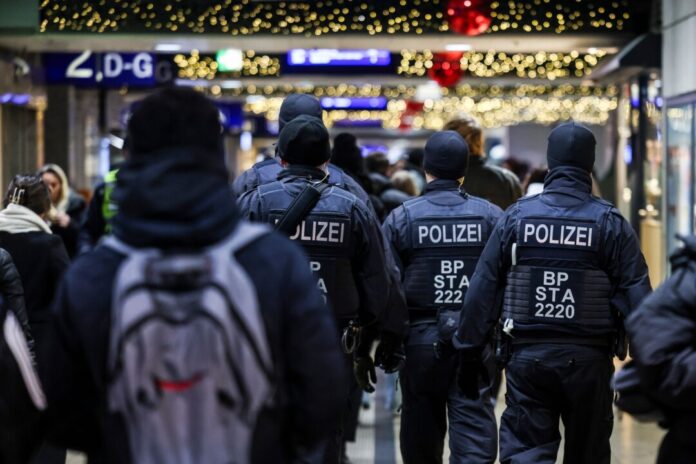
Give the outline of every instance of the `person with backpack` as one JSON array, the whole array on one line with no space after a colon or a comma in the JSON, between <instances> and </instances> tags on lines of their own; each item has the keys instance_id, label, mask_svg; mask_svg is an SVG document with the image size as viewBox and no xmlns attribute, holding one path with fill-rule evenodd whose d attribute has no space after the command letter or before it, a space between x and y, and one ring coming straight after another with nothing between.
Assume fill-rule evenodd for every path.
<instances>
[{"instance_id":1,"label":"person with backpack","mask_svg":"<svg viewBox=\"0 0 696 464\"><path fill-rule=\"evenodd\" d=\"M685 464L693 462L696 451L693 435L696 425L696 356L693 351L696 344L696 236L681 237L685 245L671 256L672 274L654 293L645 299L639 307L627 320L627 329L632 342L631 351L644 391L664 416L662 423L669 429L661 444L657 460L657 464Z\"/></svg>"},{"instance_id":2,"label":"person with backpack","mask_svg":"<svg viewBox=\"0 0 696 464\"><path fill-rule=\"evenodd\" d=\"M406 345L406 362L400 376L403 398L400 438L401 453L405 464L442 464L445 435L448 431L451 462L489 463L494 461L497 453L497 428L489 384L480 385L480 397L470 401L457 389L456 378L457 361L455 356L437 358L432 346L440 339L449 340L458 326L459 311L481 252L502 211L487 201L470 195L462 187L467 170L469 154L466 141L455 131L442 131L430 137L425 146L424 165L427 183L424 196L407 201L390 213L382 227L401 266L411 325ZM489 349L486 357L493 359Z\"/></svg>"},{"instance_id":3,"label":"person with backpack","mask_svg":"<svg viewBox=\"0 0 696 464\"><path fill-rule=\"evenodd\" d=\"M295 118L285 125L279 136L278 151L284 167L277 181L262 185L242 196L239 201L243 216L253 221L269 223L302 245L309 256L311 268L317 277L317 286L332 309L341 331L344 364L350 365L352 353L355 364L356 379L362 388L369 392L374 391L375 365L380 365L387 373L400 369L403 360L401 335L383 329L381 336L382 340L373 361L371 354L372 343L379 334L387 311L390 280L385 264L384 239L377 220L364 203L351 193L327 182L328 175L327 164L331 155L328 131L321 120L311 116L303 115ZM335 427L336 435L329 448L324 463L338 463L342 457L342 430L338 421ZM348 384L336 394L348 404L350 396Z\"/></svg>"},{"instance_id":4,"label":"person with backpack","mask_svg":"<svg viewBox=\"0 0 696 464\"><path fill-rule=\"evenodd\" d=\"M122 463L203 462L268 463L319 462L330 424L337 422L342 404L334 392L346 383L334 320L323 302L301 248L267 228L241 220L228 182L218 110L212 102L191 88L167 88L144 98L128 122L129 159L121 168L114 193L120 212L112 220L112 237L76 261L62 280L54 305L52 350L40 372L47 399L48 436L51 440L86 452L90 462Z\"/></svg>"}]
</instances>

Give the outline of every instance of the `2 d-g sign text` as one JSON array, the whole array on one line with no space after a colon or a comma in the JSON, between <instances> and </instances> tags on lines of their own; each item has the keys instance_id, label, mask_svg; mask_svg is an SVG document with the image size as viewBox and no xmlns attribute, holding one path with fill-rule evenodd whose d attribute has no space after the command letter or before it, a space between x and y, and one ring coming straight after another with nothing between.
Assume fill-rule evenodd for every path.
<instances>
[{"instance_id":1,"label":"2 d-g sign text","mask_svg":"<svg viewBox=\"0 0 696 464\"><path fill-rule=\"evenodd\" d=\"M169 69L159 65L168 63L157 63L155 55L147 52L127 53L114 52L96 53L89 51L78 53L48 53L43 55L43 61L46 72L46 83L51 84L72 84L86 86L119 87L124 85L135 86L151 86L167 80Z\"/></svg>"}]
</instances>

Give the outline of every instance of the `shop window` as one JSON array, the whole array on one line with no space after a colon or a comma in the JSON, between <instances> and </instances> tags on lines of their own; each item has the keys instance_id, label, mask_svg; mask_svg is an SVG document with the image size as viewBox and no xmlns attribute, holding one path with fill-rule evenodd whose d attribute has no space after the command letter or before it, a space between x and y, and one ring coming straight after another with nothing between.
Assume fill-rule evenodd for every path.
<instances>
[{"instance_id":1,"label":"shop window","mask_svg":"<svg viewBox=\"0 0 696 464\"><path fill-rule=\"evenodd\" d=\"M667 109L667 161L667 193L666 204L668 221L667 226L667 249L671 252L679 244L674 234L693 234L693 149L694 131L693 104L688 105L671 107Z\"/></svg>"}]
</instances>

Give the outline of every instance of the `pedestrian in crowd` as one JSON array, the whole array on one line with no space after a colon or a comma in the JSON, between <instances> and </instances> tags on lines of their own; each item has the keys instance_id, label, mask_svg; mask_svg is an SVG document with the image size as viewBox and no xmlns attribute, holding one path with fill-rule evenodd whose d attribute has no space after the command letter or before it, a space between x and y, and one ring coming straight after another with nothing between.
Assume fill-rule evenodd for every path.
<instances>
[{"instance_id":1,"label":"pedestrian in crowd","mask_svg":"<svg viewBox=\"0 0 696 464\"><path fill-rule=\"evenodd\" d=\"M103 237L111 235L112 221L118 210L116 203L113 198L113 194L117 181L119 168L114 168L107 173L102 181L95 187L93 195L88 205L84 220L80 230L78 245L78 254L83 254L93 249L100 241Z\"/></svg>"},{"instance_id":2,"label":"pedestrian in crowd","mask_svg":"<svg viewBox=\"0 0 696 464\"><path fill-rule=\"evenodd\" d=\"M70 257L74 257L77 251L77 247L79 232L86 206L86 202L83 197L70 188L67 176L61 167L55 164L48 164L41 168L40 173L43 180L49 188L52 207L49 216L52 231L62 239Z\"/></svg>"},{"instance_id":3,"label":"pedestrian in crowd","mask_svg":"<svg viewBox=\"0 0 696 464\"><path fill-rule=\"evenodd\" d=\"M340 133L334 139L331 157L331 163L336 166L342 169L357 182L360 186L368 195L377 215L380 220L384 218L384 206L379 198L375 193L373 184L368 175L365 166L365 162L360 148L357 144L357 140L354 135L347 133Z\"/></svg>"},{"instance_id":4,"label":"pedestrian in crowd","mask_svg":"<svg viewBox=\"0 0 696 464\"><path fill-rule=\"evenodd\" d=\"M46 367L45 357L53 348L49 325L51 304L57 287L69 264L69 259L62 240L57 235L53 235L47 222L51 208L50 192L40 175L19 175L14 177L9 186L4 199L4 208L0 213L0 247L8 251L20 276L29 324L34 342L34 350L39 368ZM41 450L34 463L65 463L66 450L46 445Z\"/></svg>"},{"instance_id":5,"label":"pedestrian in crowd","mask_svg":"<svg viewBox=\"0 0 696 464\"><path fill-rule=\"evenodd\" d=\"M544 180L549 169L543 167L533 169L525 179L523 184L523 188L525 196L530 196L538 194L543 191L544 184Z\"/></svg>"},{"instance_id":6,"label":"pedestrian in crowd","mask_svg":"<svg viewBox=\"0 0 696 464\"><path fill-rule=\"evenodd\" d=\"M653 294L646 298L640 306L626 321L632 344L631 353L637 365L642 385L651 398L657 402L664 413L668 431L661 444L657 460L657 464L685 464L693 462L696 455L696 445L692 435L696 427L696 359L693 354L696 343L696 236L682 237L685 245L671 256L672 274Z\"/></svg>"},{"instance_id":7,"label":"pedestrian in crowd","mask_svg":"<svg viewBox=\"0 0 696 464\"><path fill-rule=\"evenodd\" d=\"M279 137L278 152L284 169L275 182L264 184L242 196L239 201L243 216L253 221L271 223L302 245L310 258L310 264L318 279L317 284L333 311L340 330L344 352L344 366L350 366L352 351L355 359L355 374L359 385L367 391L374 391L375 373L375 362L386 371L394 371L401 367L401 334L381 329L388 311L389 301L387 289L392 285L385 265L384 240L377 219L362 201L348 191L327 182L329 174L327 166L331 155L328 131L321 120L313 116L301 115L284 124ZM324 460L325 464L341 462L343 441L342 423L338 421L334 428L335 438L331 441ZM350 405L350 385L348 381L342 388L331 393ZM371 353L373 342L379 334L382 340L373 361ZM343 414L351 414L347 407Z\"/></svg>"},{"instance_id":8,"label":"pedestrian in crowd","mask_svg":"<svg viewBox=\"0 0 696 464\"><path fill-rule=\"evenodd\" d=\"M520 160L514 157L507 157L501 164L502 167L515 175L519 183L522 183L527 176L530 168L529 164L525 161Z\"/></svg>"},{"instance_id":9,"label":"pedestrian in crowd","mask_svg":"<svg viewBox=\"0 0 696 464\"><path fill-rule=\"evenodd\" d=\"M481 256L466 296L454 345L461 350L459 382L466 395L478 395L479 378L487 376L481 356L490 341L491 331L497 327L500 338L497 351L500 363L505 366L507 383L506 408L501 419L500 438L500 463L554 463L560 443L559 419L563 421L565 432L564 463L609 463L611 454L609 440L613 425L611 380L613 355L626 356L622 320L630 314L650 291L647 268L634 229L611 204L593 196L591 174L595 158L595 138L590 130L573 122L557 126L549 135L547 154L549 170L542 194L520 200L507 210L496 226Z\"/></svg>"},{"instance_id":10,"label":"pedestrian in crowd","mask_svg":"<svg viewBox=\"0 0 696 464\"><path fill-rule=\"evenodd\" d=\"M410 148L405 157L405 162L404 169L413 175L417 185L419 193L420 192L424 191L426 183L425 174L423 167L424 157L424 150L420 147Z\"/></svg>"},{"instance_id":11,"label":"pedestrian in crowd","mask_svg":"<svg viewBox=\"0 0 696 464\"><path fill-rule=\"evenodd\" d=\"M425 146L424 168L428 183L423 196L408 201L390 213L383 226L383 230L397 257L403 276L411 326L406 345L406 362L400 376L403 398L400 439L402 457L405 464L442 464L444 437L449 430L450 462L493 463L497 453L497 427L491 399L491 387L488 381L479 385L479 397L473 400L466 398L458 388L456 381L457 357L443 355L437 360L432 346L439 340L450 340L458 325L460 308L480 254L502 211L487 201L470 195L462 187L467 171L469 155L466 141L455 131L442 131L431 136ZM489 348L485 356L493 357Z\"/></svg>"},{"instance_id":12,"label":"pedestrian in crowd","mask_svg":"<svg viewBox=\"0 0 696 464\"><path fill-rule=\"evenodd\" d=\"M336 423L341 404L334 394L345 382L334 322L321 297L301 249L280 235L241 220L229 187L218 112L214 104L193 89L169 88L145 98L128 121L129 159L121 168L115 192L120 212L113 219L113 238L78 260L65 275L55 301L50 352L42 378L49 406L45 419L50 422L52 439L88 453L89 462L257 462L262 463L317 462L315 456L322 453L329 425ZM134 327L124 315L137 306L153 315L155 301L160 311ZM158 324L157 313L177 320L179 324ZM150 292L128 300L128 281L133 291ZM240 335L233 338L220 336L221 329ZM206 299L196 288L206 288Z\"/></svg>"},{"instance_id":13,"label":"pedestrian in crowd","mask_svg":"<svg viewBox=\"0 0 696 464\"><path fill-rule=\"evenodd\" d=\"M464 186L465 190L470 194L481 197L490 201L504 210L522 196L522 190L518 179L513 173L505 169L487 163L483 148L484 144L483 132L478 122L469 115L449 121L443 129L457 131L468 143L470 156L469 169Z\"/></svg>"},{"instance_id":14,"label":"pedestrian in crowd","mask_svg":"<svg viewBox=\"0 0 696 464\"><path fill-rule=\"evenodd\" d=\"M385 206L385 210L389 213L406 201L418 195L418 192L415 180L408 171L402 170L393 173L389 180L389 184L382 192L380 198Z\"/></svg>"}]
</instances>

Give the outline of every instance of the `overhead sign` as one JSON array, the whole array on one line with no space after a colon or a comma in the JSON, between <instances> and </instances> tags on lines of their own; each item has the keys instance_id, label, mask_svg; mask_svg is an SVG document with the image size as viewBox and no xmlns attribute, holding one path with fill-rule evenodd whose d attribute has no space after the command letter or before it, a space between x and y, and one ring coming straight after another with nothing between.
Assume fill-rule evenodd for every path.
<instances>
[{"instance_id":1,"label":"overhead sign","mask_svg":"<svg viewBox=\"0 0 696 464\"><path fill-rule=\"evenodd\" d=\"M387 107L387 97L378 97L325 97L320 100L322 108L326 110L336 110L340 109L345 110L385 110Z\"/></svg>"},{"instance_id":2,"label":"overhead sign","mask_svg":"<svg viewBox=\"0 0 696 464\"><path fill-rule=\"evenodd\" d=\"M46 72L46 82L50 84L62 84L66 83L89 86L118 87L126 85L133 86L151 86L171 79L171 70L168 63L164 62L157 65L155 55L146 52L128 53L111 52L101 53L94 53L90 51L85 51L81 53L48 53L43 55L43 61Z\"/></svg>"},{"instance_id":3,"label":"overhead sign","mask_svg":"<svg viewBox=\"0 0 696 464\"><path fill-rule=\"evenodd\" d=\"M289 66L303 66L307 67L320 66L388 66L391 62L391 53L387 50L367 49L363 50L357 49L344 50L334 49L293 49L288 52L287 62Z\"/></svg>"}]
</instances>

